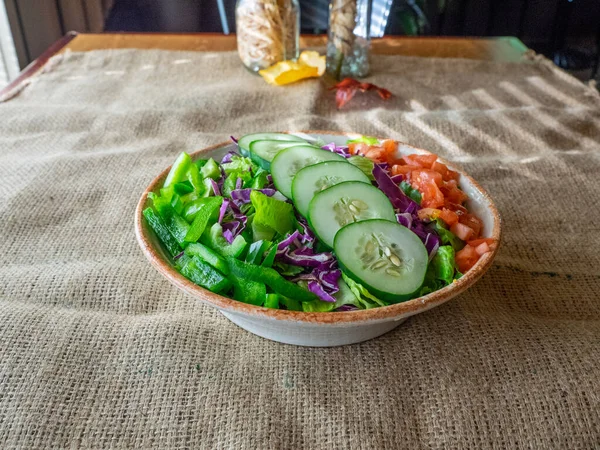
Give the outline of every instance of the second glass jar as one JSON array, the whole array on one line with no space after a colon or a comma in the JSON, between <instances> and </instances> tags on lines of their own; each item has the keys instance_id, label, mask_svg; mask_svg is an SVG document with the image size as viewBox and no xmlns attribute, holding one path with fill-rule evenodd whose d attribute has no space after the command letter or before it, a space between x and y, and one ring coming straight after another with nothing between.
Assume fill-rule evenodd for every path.
<instances>
[{"instance_id":1,"label":"second glass jar","mask_svg":"<svg viewBox=\"0 0 600 450\"><path fill-rule=\"evenodd\" d=\"M244 65L253 72L267 68L276 63L285 60L297 60L299 53L299 46L300 10L298 0L238 0L236 6L236 28L238 53Z\"/></svg>"}]
</instances>

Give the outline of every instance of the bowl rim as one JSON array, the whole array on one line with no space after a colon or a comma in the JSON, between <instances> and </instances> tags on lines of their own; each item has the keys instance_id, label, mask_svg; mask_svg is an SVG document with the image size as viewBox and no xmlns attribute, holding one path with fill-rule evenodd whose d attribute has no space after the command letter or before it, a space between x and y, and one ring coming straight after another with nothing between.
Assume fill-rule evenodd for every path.
<instances>
[{"instance_id":1,"label":"bowl rim","mask_svg":"<svg viewBox=\"0 0 600 450\"><path fill-rule=\"evenodd\" d=\"M458 172L470 182L488 204L494 220L494 225L490 237L496 240L498 244L494 250L483 255L474 266L461 277L450 285L429 294L408 301L371 309L339 312L308 312L274 309L248 304L213 293L197 285L184 277L162 258L160 254L152 245L148 235L149 227L143 227L143 212L148 202L148 194L157 190L166 177L171 166L165 169L147 186L138 202L135 212L135 230L136 238L145 256L157 270L178 288L202 301L220 309L269 319L318 324L342 324L366 322L380 322L404 318L431 309L444 303L463 292L481 278L491 265L500 245L501 231L501 217L491 197L476 181L457 166L436 155L439 161ZM317 130L282 131L291 134L323 135L342 136L361 135L361 133ZM206 153L231 145L231 141L225 141L189 154L194 160ZM414 149L421 153L433 154L427 150L399 141L400 146Z\"/></svg>"}]
</instances>

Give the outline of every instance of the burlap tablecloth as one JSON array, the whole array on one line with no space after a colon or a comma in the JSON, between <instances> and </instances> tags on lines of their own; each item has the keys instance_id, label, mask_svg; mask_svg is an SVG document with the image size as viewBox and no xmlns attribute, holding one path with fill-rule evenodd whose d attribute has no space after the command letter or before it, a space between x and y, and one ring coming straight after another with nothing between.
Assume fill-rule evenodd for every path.
<instances>
[{"instance_id":1,"label":"burlap tablecloth","mask_svg":"<svg viewBox=\"0 0 600 450\"><path fill-rule=\"evenodd\" d=\"M243 69L235 53L200 53L124 50L69 54L52 61L46 71L0 105L0 448L355 448L598 448L600 444L600 247L600 100L596 92L540 60L520 64L375 56L371 81L388 88L397 96L384 104L374 96L360 96L339 113L320 79L285 87L271 87ZM300 348L267 341L239 329L215 311L178 291L149 265L138 248L133 231L133 209L146 184L181 152L195 150L250 131L286 129L348 130L395 138L432 150L463 165L493 195L504 221L503 245L493 267L474 288L445 305L415 317L383 337L358 345L327 349Z\"/></svg>"}]
</instances>

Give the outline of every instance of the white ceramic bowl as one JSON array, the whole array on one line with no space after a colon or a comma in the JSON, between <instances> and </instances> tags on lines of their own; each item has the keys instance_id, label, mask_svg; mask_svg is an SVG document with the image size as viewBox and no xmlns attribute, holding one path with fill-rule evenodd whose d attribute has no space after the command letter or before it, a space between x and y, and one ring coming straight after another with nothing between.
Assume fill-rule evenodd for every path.
<instances>
[{"instance_id":1,"label":"white ceramic bowl","mask_svg":"<svg viewBox=\"0 0 600 450\"><path fill-rule=\"evenodd\" d=\"M166 168L147 188L139 201L135 215L135 226L136 236L144 253L154 267L181 290L218 309L227 318L244 329L262 337L283 343L306 346L325 347L344 345L361 342L381 335L395 328L409 317L435 307L453 298L474 284L491 265L498 248L480 258L476 265L461 278L449 286L425 296L401 303L375 309L344 312L310 313L270 309L247 304L212 293L189 281L175 270L168 255L153 232L148 226L142 214L143 209L150 205L147 195L160 189L170 168ZM460 173L459 186L470 196L466 206L484 222L482 236L500 240L500 216L489 195L471 178L458 168L440 158L442 162ZM359 136L353 133L343 133L306 131L302 132L289 132L309 140L320 140L326 143L334 142L343 146L349 138ZM228 151L236 147L229 141L192 153L193 158L213 158L218 161ZM398 152L404 154L418 153L425 154L430 152L401 143Z\"/></svg>"}]
</instances>

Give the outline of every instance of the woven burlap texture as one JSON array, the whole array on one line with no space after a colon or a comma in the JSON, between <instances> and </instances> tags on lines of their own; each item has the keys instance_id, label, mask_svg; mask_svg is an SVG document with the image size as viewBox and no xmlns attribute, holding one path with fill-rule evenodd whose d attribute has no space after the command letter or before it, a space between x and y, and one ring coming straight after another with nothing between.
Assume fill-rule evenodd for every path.
<instances>
[{"instance_id":1,"label":"woven burlap texture","mask_svg":"<svg viewBox=\"0 0 600 450\"><path fill-rule=\"evenodd\" d=\"M389 102L361 93L342 111L335 110L333 95L321 79L274 88L244 69L236 54L122 50L67 54L0 106L0 448L203 448L268 449L335 448L364 449L431 448L597 448L600 444L600 253L599 246L600 102L596 92L542 61L512 63L374 56L371 80L396 94ZM445 305L412 318L389 334L363 344L327 349L300 348L267 341L237 328L213 309L180 292L149 266L134 239L134 207L148 183L182 151L196 150L248 132L287 129L343 130L394 138L429 149L465 167L492 195L503 217L503 244L492 268L473 288Z\"/></svg>"}]
</instances>

